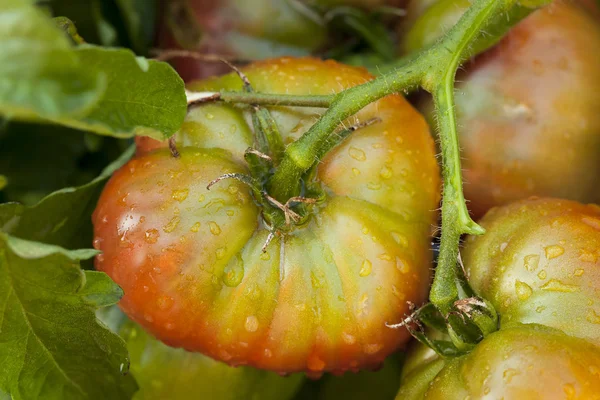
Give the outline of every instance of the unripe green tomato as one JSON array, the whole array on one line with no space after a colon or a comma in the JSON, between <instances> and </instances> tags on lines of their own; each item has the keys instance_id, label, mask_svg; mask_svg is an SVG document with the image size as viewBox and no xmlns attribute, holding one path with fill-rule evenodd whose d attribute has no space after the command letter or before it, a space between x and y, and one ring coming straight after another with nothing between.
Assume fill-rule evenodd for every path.
<instances>
[{"instance_id":1,"label":"unripe green tomato","mask_svg":"<svg viewBox=\"0 0 600 400\"><path fill-rule=\"evenodd\" d=\"M485 337L470 354L453 359L443 360L423 345L417 345L409 352L403 373L403 382L397 399L461 399L465 398L546 399L600 399L600 393L600 216L600 207L564 200L531 198L489 211L480 223L486 230L485 235L467 238L462 255L467 276L476 294L492 303L501 318L499 330Z\"/></svg>"},{"instance_id":2,"label":"unripe green tomato","mask_svg":"<svg viewBox=\"0 0 600 400\"><path fill-rule=\"evenodd\" d=\"M127 319L117 308L101 313L100 318L125 340L130 358L130 370L140 388L132 400L187 400L196 399L201 400L290 400L300 387L305 378L300 374L282 377L272 372L263 371L249 367L232 367L200 354L170 347L153 338L138 325Z\"/></svg>"},{"instance_id":3,"label":"unripe green tomato","mask_svg":"<svg viewBox=\"0 0 600 400\"><path fill-rule=\"evenodd\" d=\"M550 5L535 12L514 27L500 43L465 65L464 72L458 74L455 96L460 144L462 149L464 188L470 209L477 218L484 214L489 208L533 195L565 198L591 203L600 199L600 112L600 91L594 89L600 87L600 21L591 11L593 5L570 1L555 1ZM421 104L430 116L434 110L429 100Z\"/></svg>"},{"instance_id":4,"label":"unripe green tomato","mask_svg":"<svg viewBox=\"0 0 600 400\"><path fill-rule=\"evenodd\" d=\"M519 324L493 333L482 340L472 352L460 357L446 360L437 357L427 360L405 376L395 400L443 400L488 399L532 400L577 399L596 400L600 398L600 348L582 339L571 337L555 329L535 324Z\"/></svg>"}]
</instances>

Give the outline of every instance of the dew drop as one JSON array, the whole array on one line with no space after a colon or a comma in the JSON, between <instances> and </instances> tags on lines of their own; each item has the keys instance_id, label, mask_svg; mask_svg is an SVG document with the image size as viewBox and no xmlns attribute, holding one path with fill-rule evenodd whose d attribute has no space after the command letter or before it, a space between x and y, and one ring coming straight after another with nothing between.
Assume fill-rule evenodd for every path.
<instances>
[{"instance_id":1,"label":"dew drop","mask_svg":"<svg viewBox=\"0 0 600 400\"><path fill-rule=\"evenodd\" d=\"M387 261L391 261L392 260L392 256L386 253L383 253L378 256L379 259Z\"/></svg>"},{"instance_id":2,"label":"dew drop","mask_svg":"<svg viewBox=\"0 0 600 400\"><path fill-rule=\"evenodd\" d=\"M246 318L245 323L245 329L249 332L256 332L259 326L259 322L256 316L252 315Z\"/></svg>"},{"instance_id":3,"label":"dew drop","mask_svg":"<svg viewBox=\"0 0 600 400\"><path fill-rule=\"evenodd\" d=\"M407 247L408 245L408 241L406 237L398 232L392 231L390 233L392 237L396 243L403 247Z\"/></svg>"},{"instance_id":4,"label":"dew drop","mask_svg":"<svg viewBox=\"0 0 600 400\"><path fill-rule=\"evenodd\" d=\"M579 291L579 286L566 284L556 279L551 279L545 284L541 288L542 290L556 292L570 293Z\"/></svg>"},{"instance_id":5,"label":"dew drop","mask_svg":"<svg viewBox=\"0 0 600 400\"><path fill-rule=\"evenodd\" d=\"M547 308L544 306L539 306L538 307L537 306L535 310L537 313L541 313Z\"/></svg>"},{"instance_id":6,"label":"dew drop","mask_svg":"<svg viewBox=\"0 0 600 400\"><path fill-rule=\"evenodd\" d=\"M201 226L201 223L199 222L195 222L197 223L194 223L190 229L191 232L195 232L194 233L199 231Z\"/></svg>"},{"instance_id":7,"label":"dew drop","mask_svg":"<svg viewBox=\"0 0 600 400\"><path fill-rule=\"evenodd\" d=\"M170 233L174 231L180 222L181 218L179 216L175 216L163 227L163 231L166 233Z\"/></svg>"},{"instance_id":8,"label":"dew drop","mask_svg":"<svg viewBox=\"0 0 600 400\"><path fill-rule=\"evenodd\" d=\"M98 237L93 240L93 248L97 250L99 250L103 239L99 237Z\"/></svg>"},{"instance_id":9,"label":"dew drop","mask_svg":"<svg viewBox=\"0 0 600 400\"><path fill-rule=\"evenodd\" d=\"M223 278L223 282L226 286L231 287L236 287L240 284L243 279L244 275L244 265L241 256L237 255L236 258L235 263L231 263L225 268Z\"/></svg>"},{"instance_id":10,"label":"dew drop","mask_svg":"<svg viewBox=\"0 0 600 400\"><path fill-rule=\"evenodd\" d=\"M547 272L545 270L541 270L537 275L540 280L542 280L546 279L547 275Z\"/></svg>"},{"instance_id":11,"label":"dew drop","mask_svg":"<svg viewBox=\"0 0 600 400\"><path fill-rule=\"evenodd\" d=\"M393 171L388 167L383 167L380 171L380 176L384 179L390 179L393 175Z\"/></svg>"},{"instance_id":12,"label":"dew drop","mask_svg":"<svg viewBox=\"0 0 600 400\"><path fill-rule=\"evenodd\" d=\"M214 235L218 235L221 233L221 229L217 223L213 221L211 221L209 222L209 226L210 232Z\"/></svg>"},{"instance_id":13,"label":"dew drop","mask_svg":"<svg viewBox=\"0 0 600 400\"><path fill-rule=\"evenodd\" d=\"M572 383L568 383L563 386L563 390L566 396L567 396L567 400L572 400L576 398L576 390Z\"/></svg>"},{"instance_id":14,"label":"dew drop","mask_svg":"<svg viewBox=\"0 0 600 400\"><path fill-rule=\"evenodd\" d=\"M582 219L582 223L583 222L589 226L597 230L600 230L600 219L595 218L591 217L583 217Z\"/></svg>"},{"instance_id":15,"label":"dew drop","mask_svg":"<svg viewBox=\"0 0 600 400\"><path fill-rule=\"evenodd\" d=\"M574 271L574 276L580 277L581 276L584 274L584 269L579 268Z\"/></svg>"},{"instance_id":16,"label":"dew drop","mask_svg":"<svg viewBox=\"0 0 600 400\"><path fill-rule=\"evenodd\" d=\"M395 259L396 263L396 267L401 273L405 274L409 272L409 267L406 262L402 259L399 257L397 255Z\"/></svg>"},{"instance_id":17,"label":"dew drop","mask_svg":"<svg viewBox=\"0 0 600 400\"><path fill-rule=\"evenodd\" d=\"M307 362L307 366L309 370L314 371L323 371L326 365L325 362L321 359L320 359L318 355L314 353L312 353L308 358Z\"/></svg>"},{"instance_id":18,"label":"dew drop","mask_svg":"<svg viewBox=\"0 0 600 400\"><path fill-rule=\"evenodd\" d=\"M509 384L514 376L518 375L521 373L517 370L512 368L509 368L503 372L503 379L506 384Z\"/></svg>"},{"instance_id":19,"label":"dew drop","mask_svg":"<svg viewBox=\"0 0 600 400\"><path fill-rule=\"evenodd\" d=\"M157 305L159 309L163 311L167 310L171 308L173 304L173 299L167 296L161 296L157 301Z\"/></svg>"},{"instance_id":20,"label":"dew drop","mask_svg":"<svg viewBox=\"0 0 600 400\"><path fill-rule=\"evenodd\" d=\"M359 274L361 277L365 277L370 275L372 270L372 264L369 260L365 259L363 262L359 272Z\"/></svg>"},{"instance_id":21,"label":"dew drop","mask_svg":"<svg viewBox=\"0 0 600 400\"><path fill-rule=\"evenodd\" d=\"M356 341L356 340L355 336L345 332L342 332L342 339L346 344L351 345L355 343Z\"/></svg>"},{"instance_id":22,"label":"dew drop","mask_svg":"<svg viewBox=\"0 0 600 400\"><path fill-rule=\"evenodd\" d=\"M356 160L361 162L366 160L366 156L364 151L353 146L349 148L348 153L352 158Z\"/></svg>"},{"instance_id":23,"label":"dew drop","mask_svg":"<svg viewBox=\"0 0 600 400\"><path fill-rule=\"evenodd\" d=\"M381 189L382 186L380 182L370 182L367 184L367 188L371 190L377 190Z\"/></svg>"},{"instance_id":24,"label":"dew drop","mask_svg":"<svg viewBox=\"0 0 600 400\"><path fill-rule=\"evenodd\" d=\"M181 189L179 190L173 190L171 196L173 200L180 202L184 201L188 196L189 192L189 189Z\"/></svg>"},{"instance_id":25,"label":"dew drop","mask_svg":"<svg viewBox=\"0 0 600 400\"><path fill-rule=\"evenodd\" d=\"M580 252L579 259L580 260L584 262L595 263L597 262L597 255L589 251L585 250L581 250Z\"/></svg>"},{"instance_id":26,"label":"dew drop","mask_svg":"<svg viewBox=\"0 0 600 400\"><path fill-rule=\"evenodd\" d=\"M526 270L531 272L536 270L537 269L539 264L540 256L536 254L531 254L524 257L524 266Z\"/></svg>"},{"instance_id":27,"label":"dew drop","mask_svg":"<svg viewBox=\"0 0 600 400\"><path fill-rule=\"evenodd\" d=\"M232 210L227 210L226 213L228 216L232 216L236 213Z\"/></svg>"},{"instance_id":28,"label":"dew drop","mask_svg":"<svg viewBox=\"0 0 600 400\"><path fill-rule=\"evenodd\" d=\"M204 196L203 194L199 196L198 202L203 202L205 199L205 194Z\"/></svg>"},{"instance_id":29,"label":"dew drop","mask_svg":"<svg viewBox=\"0 0 600 400\"><path fill-rule=\"evenodd\" d=\"M219 260L223 258L225 254L226 250L225 248L218 248L215 253L217 259L219 259Z\"/></svg>"},{"instance_id":30,"label":"dew drop","mask_svg":"<svg viewBox=\"0 0 600 400\"><path fill-rule=\"evenodd\" d=\"M363 346L363 352L370 355L378 353L383 347L383 345L381 344L367 344Z\"/></svg>"},{"instance_id":31,"label":"dew drop","mask_svg":"<svg viewBox=\"0 0 600 400\"><path fill-rule=\"evenodd\" d=\"M564 252L564 248L562 246L558 245L553 245L545 247L545 253L546 257L548 260L553 259L560 256L565 253Z\"/></svg>"},{"instance_id":32,"label":"dew drop","mask_svg":"<svg viewBox=\"0 0 600 400\"><path fill-rule=\"evenodd\" d=\"M516 280L515 285L515 289L518 299L523 301L527 299L532 295L533 291L531 287L527 284L519 280Z\"/></svg>"},{"instance_id":33,"label":"dew drop","mask_svg":"<svg viewBox=\"0 0 600 400\"><path fill-rule=\"evenodd\" d=\"M600 324L600 316L595 310L591 309L589 309L587 314L586 316L586 320L591 323L594 324Z\"/></svg>"},{"instance_id":34,"label":"dew drop","mask_svg":"<svg viewBox=\"0 0 600 400\"><path fill-rule=\"evenodd\" d=\"M159 231L156 229L150 229L145 231L145 235L144 239L146 242L151 244L156 243L160 235Z\"/></svg>"},{"instance_id":35,"label":"dew drop","mask_svg":"<svg viewBox=\"0 0 600 400\"><path fill-rule=\"evenodd\" d=\"M360 174L360 170L356 168L352 168L352 171L355 176L361 175Z\"/></svg>"}]
</instances>

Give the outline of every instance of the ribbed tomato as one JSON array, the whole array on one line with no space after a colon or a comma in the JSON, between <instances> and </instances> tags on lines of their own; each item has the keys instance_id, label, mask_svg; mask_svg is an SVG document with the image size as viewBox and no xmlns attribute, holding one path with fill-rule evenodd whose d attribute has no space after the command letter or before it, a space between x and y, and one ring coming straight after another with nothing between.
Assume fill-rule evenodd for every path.
<instances>
[{"instance_id":1,"label":"ribbed tomato","mask_svg":"<svg viewBox=\"0 0 600 400\"><path fill-rule=\"evenodd\" d=\"M370 105L346 122L346 126L377 117L382 121L356 131L319 162L315 176L305 178L317 195L317 204L308 205L305 219L262 249L269 233L260 205L262 200L253 196L247 186L237 181L221 181L207 191L208 182L226 173L249 173L243 154L253 143L254 132L248 123L249 107L208 103L191 111L176 138L182 156L174 159L162 144L145 142L139 156L117 171L105 188L93 217L97 248L103 252L96 260L96 267L110 275L126 292L119 305L130 317L167 344L201 352L233 365L246 364L282 372L307 371L317 375L325 371L355 370L380 364L385 357L408 340L408 335L388 329L384 323L397 320L408 311L408 302L420 303L426 298L430 273L430 234L439 198L439 173L433 143L424 120L402 97L393 94ZM359 84L373 78L363 70L308 58L300 59L285 58L256 63L244 70L255 90L268 93L327 94ZM298 138L318 119L323 109L268 107L286 144ZM230 75L190 85L195 90L242 89L238 76Z\"/></svg>"},{"instance_id":2,"label":"ribbed tomato","mask_svg":"<svg viewBox=\"0 0 600 400\"><path fill-rule=\"evenodd\" d=\"M500 315L500 329L485 338L467 355L445 360L438 357L430 350L421 345L414 349L405 367L403 385L397 399L445 399L482 398L528 399L600 399L600 265L598 261L600 244L600 207L564 200L532 198L491 210L480 223L487 231L486 235L468 238L462 254L469 281L478 295L489 300Z\"/></svg>"}]
</instances>

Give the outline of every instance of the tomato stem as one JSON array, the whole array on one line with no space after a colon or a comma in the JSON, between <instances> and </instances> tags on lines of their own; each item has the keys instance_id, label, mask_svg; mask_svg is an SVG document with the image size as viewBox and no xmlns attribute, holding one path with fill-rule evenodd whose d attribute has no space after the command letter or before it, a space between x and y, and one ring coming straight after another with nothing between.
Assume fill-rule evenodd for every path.
<instances>
[{"instance_id":1,"label":"tomato stem","mask_svg":"<svg viewBox=\"0 0 600 400\"><path fill-rule=\"evenodd\" d=\"M269 193L281 202L298 195L302 176L315 162L328 139L341 123L369 104L391 93L405 92L420 86L433 94L438 119L443 169L442 234L439 261L430 297L431 302L446 316L459 298L457 261L461 234L481 234L485 231L470 218L463 195L460 156L454 100L454 79L460 63L473 54L485 38L486 43L492 44L498 41L509 28L537 7L547 4L549 0L529 0L525 7L514 0L478 0L473 3L454 27L436 43L413 58L407 60L394 70L364 84L350 88L333 96L329 109L301 138L287 147L280 165L269 182ZM481 35L485 28L487 34Z\"/></svg>"}]
</instances>

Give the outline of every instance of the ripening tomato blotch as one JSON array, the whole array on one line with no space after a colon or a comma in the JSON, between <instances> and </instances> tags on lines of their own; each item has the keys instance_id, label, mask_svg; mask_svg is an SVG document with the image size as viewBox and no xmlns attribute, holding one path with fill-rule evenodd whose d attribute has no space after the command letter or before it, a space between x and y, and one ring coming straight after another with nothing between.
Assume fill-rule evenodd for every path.
<instances>
[{"instance_id":1,"label":"ripening tomato blotch","mask_svg":"<svg viewBox=\"0 0 600 400\"><path fill-rule=\"evenodd\" d=\"M426 300L430 277L431 252L429 248L431 225L436 222L439 197L439 174L432 137L422 116L400 96L386 96L344 122L346 127L378 116L381 121L357 130L320 160L307 190L319 199L293 209L302 219L271 237L267 214L272 207L241 181L229 178L217 182L208 190L208 183L226 174L252 174L244 158L246 149L254 145L255 130L247 107L215 103L193 108L175 139L181 157L172 157L165 143L138 140L138 155L109 180L94 215L95 232L103 259L96 259L96 268L108 273L125 291L120 308L152 334L169 345L203 353L232 365L248 365L280 372L305 371L310 375L378 367L389 354L408 342L409 333L390 329L384 324L398 322L409 310L409 302L419 304ZM281 58L252 64L243 70L257 92L301 94L329 94L373 79L365 70L314 59ZM309 129L324 110L281 106L269 109L285 144L294 141ZM241 82L235 74L192 84L190 89L204 91L241 89ZM134 244L130 248L119 245L124 241Z\"/></svg>"}]
</instances>

